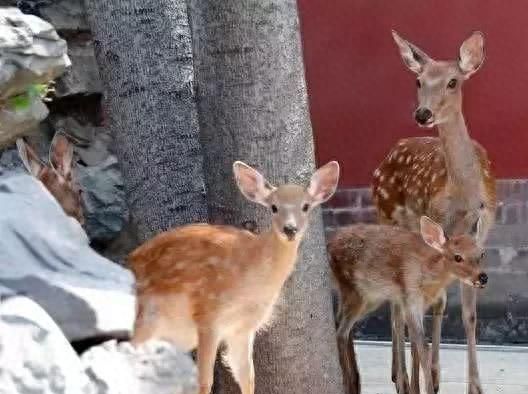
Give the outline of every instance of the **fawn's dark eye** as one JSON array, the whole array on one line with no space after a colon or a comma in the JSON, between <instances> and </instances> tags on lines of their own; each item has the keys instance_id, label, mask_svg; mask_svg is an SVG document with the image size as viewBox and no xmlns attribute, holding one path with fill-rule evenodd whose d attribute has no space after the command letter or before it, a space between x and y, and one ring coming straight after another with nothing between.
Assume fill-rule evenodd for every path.
<instances>
[{"instance_id":1,"label":"fawn's dark eye","mask_svg":"<svg viewBox=\"0 0 528 394\"><path fill-rule=\"evenodd\" d=\"M454 89L457 85L457 80L453 78L453 79L450 80L447 86L450 89Z\"/></svg>"},{"instance_id":2,"label":"fawn's dark eye","mask_svg":"<svg viewBox=\"0 0 528 394\"><path fill-rule=\"evenodd\" d=\"M454 257L455 261L457 262L461 262L463 261L463 257L461 255L457 254Z\"/></svg>"},{"instance_id":3,"label":"fawn's dark eye","mask_svg":"<svg viewBox=\"0 0 528 394\"><path fill-rule=\"evenodd\" d=\"M416 86L419 88L421 88L421 81L418 79L416 79Z\"/></svg>"},{"instance_id":4,"label":"fawn's dark eye","mask_svg":"<svg viewBox=\"0 0 528 394\"><path fill-rule=\"evenodd\" d=\"M309 203L308 205L307 203L303 205L302 210L303 212L307 212L309 209Z\"/></svg>"},{"instance_id":5,"label":"fawn's dark eye","mask_svg":"<svg viewBox=\"0 0 528 394\"><path fill-rule=\"evenodd\" d=\"M485 252L482 252L480 258L481 260L484 259L485 255Z\"/></svg>"},{"instance_id":6,"label":"fawn's dark eye","mask_svg":"<svg viewBox=\"0 0 528 394\"><path fill-rule=\"evenodd\" d=\"M276 205L274 203L272 206L271 204L271 209L273 213L277 213L278 211L278 209Z\"/></svg>"}]
</instances>

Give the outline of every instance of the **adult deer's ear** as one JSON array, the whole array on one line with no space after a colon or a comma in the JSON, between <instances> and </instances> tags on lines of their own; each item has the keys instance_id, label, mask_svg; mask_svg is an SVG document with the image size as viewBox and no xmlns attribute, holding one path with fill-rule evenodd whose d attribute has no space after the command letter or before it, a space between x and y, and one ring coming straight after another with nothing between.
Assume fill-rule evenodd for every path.
<instances>
[{"instance_id":1,"label":"adult deer's ear","mask_svg":"<svg viewBox=\"0 0 528 394\"><path fill-rule=\"evenodd\" d=\"M443 247L446 241L446 238L443 231L442 227L427 216L422 216L420 220L420 231L423 239L425 243L440 252L443 252Z\"/></svg>"},{"instance_id":2,"label":"adult deer's ear","mask_svg":"<svg viewBox=\"0 0 528 394\"><path fill-rule=\"evenodd\" d=\"M481 67L485 59L484 46L484 35L480 32L474 32L469 38L464 41L460 48L459 61L459 67L464 75L465 79L467 79Z\"/></svg>"},{"instance_id":3,"label":"adult deer's ear","mask_svg":"<svg viewBox=\"0 0 528 394\"><path fill-rule=\"evenodd\" d=\"M393 38L399 48L400 54L405 65L412 71L417 74L420 74L423 70L423 68L427 63L433 60L423 51L419 48L413 44L400 37L397 32L393 30L392 32Z\"/></svg>"}]
</instances>

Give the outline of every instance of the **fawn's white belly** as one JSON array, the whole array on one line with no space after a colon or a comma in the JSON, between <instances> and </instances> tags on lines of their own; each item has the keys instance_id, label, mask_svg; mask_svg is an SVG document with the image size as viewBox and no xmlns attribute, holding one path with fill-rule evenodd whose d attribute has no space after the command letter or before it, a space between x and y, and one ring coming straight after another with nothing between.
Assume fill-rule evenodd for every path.
<instances>
[{"instance_id":1,"label":"fawn's white belly","mask_svg":"<svg viewBox=\"0 0 528 394\"><path fill-rule=\"evenodd\" d=\"M168 296L160 297L155 300L155 308L158 315L155 324L153 336L157 338L161 338L171 342L177 347L183 351L189 351L197 347L198 341L198 336L197 327L193 318L190 300L186 294L175 294Z\"/></svg>"}]
</instances>

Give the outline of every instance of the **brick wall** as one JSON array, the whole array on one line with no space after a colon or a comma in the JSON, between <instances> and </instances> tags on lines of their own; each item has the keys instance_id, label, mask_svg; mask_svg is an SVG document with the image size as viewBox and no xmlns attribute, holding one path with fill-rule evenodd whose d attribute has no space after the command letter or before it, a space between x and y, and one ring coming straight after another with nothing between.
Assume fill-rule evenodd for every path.
<instances>
[{"instance_id":1,"label":"brick wall","mask_svg":"<svg viewBox=\"0 0 528 394\"><path fill-rule=\"evenodd\" d=\"M488 287L480 292L478 315L479 339L481 343L503 344L510 343L528 343L528 180L521 179L509 180L498 180L498 192L499 204L495 226L490 233L486 248L486 271L490 277ZM339 189L329 205L324 207L323 212L327 236L331 235L338 227L359 222L376 223L376 214L369 188ZM443 326L443 337L446 342L462 342L465 337L460 312L459 286L455 284L448 291L448 305ZM383 308L364 320L357 328L357 336L367 339L389 339L390 334L387 308Z\"/></svg>"}]
</instances>

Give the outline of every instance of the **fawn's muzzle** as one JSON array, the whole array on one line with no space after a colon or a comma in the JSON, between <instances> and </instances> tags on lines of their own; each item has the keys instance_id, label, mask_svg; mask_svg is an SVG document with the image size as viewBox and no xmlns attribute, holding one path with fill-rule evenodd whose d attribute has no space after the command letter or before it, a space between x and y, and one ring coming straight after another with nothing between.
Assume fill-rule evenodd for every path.
<instances>
[{"instance_id":1,"label":"fawn's muzzle","mask_svg":"<svg viewBox=\"0 0 528 394\"><path fill-rule=\"evenodd\" d=\"M285 225L283 229L284 234L286 235L289 240L293 240L298 231L298 230L295 226L291 225Z\"/></svg>"},{"instance_id":2,"label":"fawn's muzzle","mask_svg":"<svg viewBox=\"0 0 528 394\"><path fill-rule=\"evenodd\" d=\"M478 279L481 285L486 285L488 281L488 277L486 273L480 273L478 277Z\"/></svg>"},{"instance_id":3,"label":"fawn's muzzle","mask_svg":"<svg viewBox=\"0 0 528 394\"><path fill-rule=\"evenodd\" d=\"M432 111L427 108L419 107L415 112L415 119L417 123L421 125L425 125L429 123L432 119Z\"/></svg>"}]
</instances>

